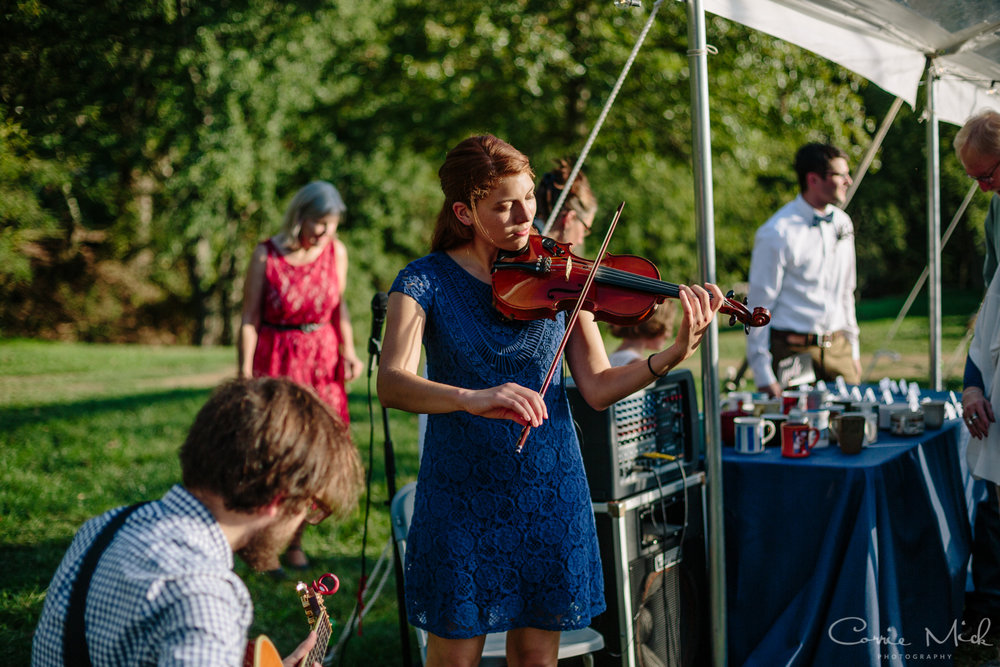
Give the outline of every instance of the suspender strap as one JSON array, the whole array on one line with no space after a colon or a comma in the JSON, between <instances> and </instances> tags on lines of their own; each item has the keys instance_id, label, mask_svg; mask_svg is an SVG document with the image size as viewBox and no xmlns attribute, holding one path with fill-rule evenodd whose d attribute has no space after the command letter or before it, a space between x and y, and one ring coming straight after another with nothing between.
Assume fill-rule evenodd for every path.
<instances>
[{"instance_id":1,"label":"suspender strap","mask_svg":"<svg viewBox=\"0 0 1000 667\"><path fill-rule=\"evenodd\" d=\"M91 663L86 639L84 614L86 601L92 576L101 557L119 529L131 513L147 502L142 502L127 507L112 518L100 531L84 555L76 578L72 585L67 610L63 641L63 661L66 666L90 667Z\"/></svg>"}]
</instances>

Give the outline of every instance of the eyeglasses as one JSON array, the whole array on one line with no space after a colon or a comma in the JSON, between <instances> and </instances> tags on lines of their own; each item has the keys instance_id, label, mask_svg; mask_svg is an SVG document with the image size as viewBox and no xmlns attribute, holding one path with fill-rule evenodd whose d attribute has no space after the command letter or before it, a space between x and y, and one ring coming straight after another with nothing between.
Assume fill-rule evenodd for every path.
<instances>
[{"instance_id":1,"label":"eyeglasses","mask_svg":"<svg viewBox=\"0 0 1000 667\"><path fill-rule=\"evenodd\" d=\"M988 174L980 176L976 176L968 175L973 179L983 185L990 188L993 184L994 175L998 167L1000 167L1000 161L998 161L993 167Z\"/></svg>"},{"instance_id":2,"label":"eyeglasses","mask_svg":"<svg viewBox=\"0 0 1000 667\"><path fill-rule=\"evenodd\" d=\"M846 180L850 178L850 172L843 172L829 171L826 172L827 176L838 176L843 179Z\"/></svg>"},{"instance_id":3,"label":"eyeglasses","mask_svg":"<svg viewBox=\"0 0 1000 667\"><path fill-rule=\"evenodd\" d=\"M313 497L310 505L305 517L304 521L311 525L316 525L322 522L332 514L333 510L324 502L318 498Z\"/></svg>"},{"instance_id":4,"label":"eyeglasses","mask_svg":"<svg viewBox=\"0 0 1000 667\"><path fill-rule=\"evenodd\" d=\"M587 215L582 209L574 205L570 204L560 215L560 224L564 226L567 224L565 218L572 213L574 214L574 220L584 227L583 237L586 237L590 235L592 231L592 222L590 223L586 222Z\"/></svg>"}]
</instances>

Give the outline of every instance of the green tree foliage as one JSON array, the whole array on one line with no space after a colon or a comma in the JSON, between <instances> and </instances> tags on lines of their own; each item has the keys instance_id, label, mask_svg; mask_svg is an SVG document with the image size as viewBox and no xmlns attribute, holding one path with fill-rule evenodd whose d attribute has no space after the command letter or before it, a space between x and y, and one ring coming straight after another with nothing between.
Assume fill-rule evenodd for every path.
<instances>
[{"instance_id":1,"label":"green tree foliage","mask_svg":"<svg viewBox=\"0 0 1000 667\"><path fill-rule=\"evenodd\" d=\"M58 201L61 197L60 186L66 182L66 176L57 164L38 158L31 149L30 142L22 127L5 115L0 121L0 300L8 302L15 298L15 292L30 286L32 276L31 257L46 257L45 243L58 234L59 228L55 211L60 208Z\"/></svg>"},{"instance_id":2,"label":"green tree foliage","mask_svg":"<svg viewBox=\"0 0 1000 667\"><path fill-rule=\"evenodd\" d=\"M149 339L228 343L239 315L243 272L253 245L277 231L284 204L309 179L329 179L342 191L349 209L339 232L351 250L350 309L363 314L373 291L386 289L402 264L424 253L440 200L436 172L448 147L472 133L494 132L529 154L539 175L557 158L579 154L647 19L650 9L620 9L605 1L456 3L437 0L373 0L369 2L230 0L226 2L27 0L5 10L0 28L0 107L3 111L0 164L4 172L1 288L18 291L19 309L0 304L0 331L98 340ZM709 57L718 282L727 287L745 281L754 229L797 190L790 163L796 147L809 140L831 140L859 161L889 100L856 76L812 54L717 17L709 17L708 40L719 52ZM645 255L658 264L664 279L688 283L699 275L693 192L688 41L684 3L664 3L584 166L601 202L599 233L620 201L627 205L610 251ZM906 113L881 154L851 211L858 221L865 290L898 291L919 274L921 249L926 247L922 125ZM965 186L949 151L942 159L951 204ZM974 243L980 215L954 241L956 249ZM49 238L48 267L32 251L41 237ZM911 275L884 266L915 265ZM47 315L33 320L20 317L26 310Z\"/></svg>"}]
</instances>

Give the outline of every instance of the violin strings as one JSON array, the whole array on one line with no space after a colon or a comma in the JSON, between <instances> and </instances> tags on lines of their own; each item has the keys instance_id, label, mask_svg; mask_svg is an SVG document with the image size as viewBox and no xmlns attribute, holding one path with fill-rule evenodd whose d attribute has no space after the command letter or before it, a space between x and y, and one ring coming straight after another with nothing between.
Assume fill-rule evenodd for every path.
<instances>
[{"instance_id":1,"label":"violin strings","mask_svg":"<svg viewBox=\"0 0 1000 667\"><path fill-rule=\"evenodd\" d=\"M680 290L679 285L609 267L600 266L594 279L610 285L634 289L638 291L675 298L679 296ZM557 260L553 262L552 273L561 273L565 265L565 260ZM579 268L585 271L589 271L592 262L578 262Z\"/></svg>"},{"instance_id":2,"label":"violin strings","mask_svg":"<svg viewBox=\"0 0 1000 667\"><path fill-rule=\"evenodd\" d=\"M680 294L680 285L648 277L607 266L599 266L594 279L609 285L631 289L654 295L661 295L672 298L678 298ZM729 314L746 311L742 304L735 304L730 299L723 297L722 312ZM552 273L561 272L565 269L566 260L554 260L552 268ZM593 262L579 262L579 268L589 272Z\"/></svg>"}]
</instances>

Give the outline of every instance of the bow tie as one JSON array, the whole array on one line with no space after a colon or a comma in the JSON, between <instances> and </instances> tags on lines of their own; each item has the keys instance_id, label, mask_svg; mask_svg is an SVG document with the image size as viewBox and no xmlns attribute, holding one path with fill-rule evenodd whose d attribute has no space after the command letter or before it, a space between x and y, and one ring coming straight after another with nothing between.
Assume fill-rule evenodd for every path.
<instances>
[{"instance_id":1,"label":"bow tie","mask_svg":"<svg viewBox=\"0 0 1000 667\"><path fill-rule=\"evenodd\" d=\"M813 226L819 225L822 222L831 222L833 217L833 210L825 215L814 214L813 221Z\"/></svg>"}]
</instances>

